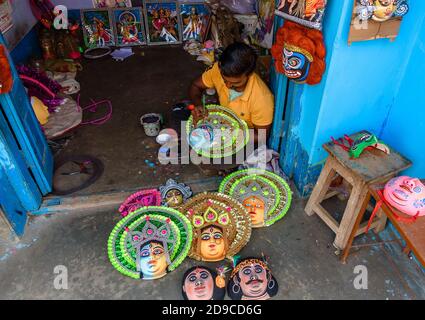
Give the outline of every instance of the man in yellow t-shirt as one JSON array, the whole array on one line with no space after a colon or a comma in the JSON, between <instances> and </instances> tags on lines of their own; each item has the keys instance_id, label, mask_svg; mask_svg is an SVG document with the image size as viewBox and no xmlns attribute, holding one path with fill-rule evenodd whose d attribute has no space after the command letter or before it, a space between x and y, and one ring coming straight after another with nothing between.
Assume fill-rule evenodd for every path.
<instances>
[{"instance_id":1,"label":"man in yellow t-shirt","mask_svg":"<svg viewBox=\"0 0 425 320\"><path fill-rule=\"evenodd\" d=\"M192 83L189 94L192 101L196 106L192 113L196 121L205 116L202 104L202 95L205 90L209 88L213 88L217 91L221 105L232 109L241 119L245 120L250 128L255 129L255 133L254 141L257 141L257 134L259 129L265 129L269 133L273 122L274 106L274 98L267 86L255 72L257 59L257 56L253 49L247 45L242 43L235 43L230 45L225 49L218 62L210 69Z\"/></svg>"}]
</instances>

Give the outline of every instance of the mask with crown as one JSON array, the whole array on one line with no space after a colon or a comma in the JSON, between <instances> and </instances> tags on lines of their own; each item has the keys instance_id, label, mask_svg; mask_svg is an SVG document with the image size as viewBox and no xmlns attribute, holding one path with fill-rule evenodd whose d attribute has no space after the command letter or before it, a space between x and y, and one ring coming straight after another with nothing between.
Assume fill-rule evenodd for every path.
<instances>
[{"instance_id":1,"label":"mask with crown","mask_svg":"<svg viewBox=\"0 0 425 320\"><path fill-rule=\"evenodd\" d=\"M220 261L226 258L230 259L242 249L246 245L250 238L251 232L251 220L248 213L242 205L230 197L219 193L207 193L205 192L190 199L181 209L181 210L191 222L193 229L193 241L189 256L197 260L208 261L212 262L216 261Z\"/></svg>"},{"instance_id":2,"label":"mask with crown","mask_svg":"<svg viewBox=\"0 0 425 320\"><path fill-rule=\"evenodd\" d=\"M269 171L258 169L249 169L236 172L226 177L220 185L219 192L226 194L242 203L251 216L253 228L257 228L271 225L282 218L288 211L291 203L292 193L289 186L283 178Z\"/></svg>"},{"instance_id":3,"label":"mask with crown","mask_svg":"<svg viewBox=\"0 0 425 320\"><path fill-rule=\"evenodd\" d=\"M192 239L192 228L188 219L179 212L171 208L159 207L145 207L130 213L117 224L110 235L108 242L108 253L110 261L115 268L122 273L132 278L149 280L161 278L178 267L188 254Z\"/></svg>"}]
</instances>

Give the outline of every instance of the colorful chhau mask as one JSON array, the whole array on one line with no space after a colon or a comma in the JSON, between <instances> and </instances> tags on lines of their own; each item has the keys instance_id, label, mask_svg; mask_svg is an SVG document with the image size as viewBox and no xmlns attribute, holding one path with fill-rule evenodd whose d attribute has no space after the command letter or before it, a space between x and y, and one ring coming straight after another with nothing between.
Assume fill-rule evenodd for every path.
<instances>
[{"instance_id":1,"label":"colorful chhau mask","mask_svg":"<svg viewBox=\"0 0 425 320\"><path fill-rule=\"evenodd\" d=\"M384 22L392 18L401 17L407 14L409 10L409 6L406 0L357 0L357 4L356 11L360 20L367 20L371 19L378 22Z\"/></svg>"},{"instance_id":2,"label":"colorful chhau mask","mask_svg":"<svg viewBox=\"0 0 425 320\"><path fill-rule=\"evenodd\" d=\"M282 218L286 214L290 207L292 198L292 193L289 186L283 178L269 171L258 169L246 169L234 173L226 177L220 185L219 192L226 194L240 202L244 206L251 216L253 228L257 228L271 225Z\"/></svg>"},{"instance_id":3,"label":"colorful chhau mask","mask_svg":"<svg viewBox=\"0 0 425 320\"><path fill-rule=\"evenodd\" d=\"M149 190L142 190L135 193L128 197L119 208L119 211L124 217L142 207L153 206L161 206L161 195L159 191L155 189Z\"/></svg>"},{"instance_id":4,"label":"colorful chhau mask","mask_svg":"<svg viewBox=\"0 0 425 320\"><path fill-rule=\"evenodd\" d=\"M223 273L218 273L206 267L201 266L197 266L191 268L187 270L183 277L182 290L182 295L185 300L223 300L225 295L225 278Z\"/></svg>"},{"instance_id":5,"label":"colorful chhau mask","mask_svg":"<svg viewBox=\"0 0 425 320\"><path fill-rule=\"evenodd\" d=\"M276 295L278 291L278 284L267 264L262 259L252 258L246 258L239 262L233 270L227 287L228 294L232 300L266 300Z\"/></svg>"},{"instance_id":6,"label":"colorful chhau mask","mask_svg":"<svg viewBox=\"0 0 425 320\"><path fill-rule=\"evenodd\" d=\"M161 278L171 271L177 268L186 257L190 248L192 240L192 228L189 220L179 212L171 208L157 207L146 207L130 213L119 222L110 234L108 242L108 252L109 258L113 266L123 274L132 278L150 280Z\"/></svg>"},{"instance_id":7,"label":"colorful chhau mask","mask_svg":"<svg viewBox=\"0 0 425 320\"><path fill-rule=\"evenodd\" d=\"M245 147L249 140L249 129L247 123L241 119L230 109L219 105L207 105L208 116L200 121L196 124L193 123L193 115L188 120L186 126L186 133L191 147L197 154L207 158L224 158L232 156L240 151ZM194 139L194 135L199 137Z\"/></svg>"},{"instance_id":8,"label":"colorful chhau mask","mask_svg":"<svg viewBox=\"0 0 425 320\"><path fill-rule=\"evenodd\" d=\"M249 241L251 234L251 220L249 214L240 203L228 196L218 193L207 193L205 192L192 198L181 208L181 212L183 212L191 222L193 227L193 238L192 247L189 256L197 260L207 261L211 262L220 261L226 258L230 259L242 249Z\"/></svg>"},{"instance_id":9,"label":"colorful chhau mask","mask_svg":"<svg viewBox=\"0 0 425 320\"><path fill-rule=\"evenodd\" d=\"M412 216L425 216L425 187L419 179L412 178L407 176L402 176L391 179L387 184L384 189L384 195L385 199L389 202L389 204L402 212Z\"/></svg>"},{"instance_id":10,"label":"colorful chhau mask","mask_svg":"<svg viewBox=\"0 0 425 320\"><path fill-rule=\"evenodd\" d=\"M188 199L192 196L192 192L190 187L182 183L177 183L174 179L169 179L164 186L159 187L159 192L160 190L162 200L162 204L169 207L176 208L180 206Z\"/></svg>"},{"instance_id":11,"label":"colorful chhau mask","mask_svg":"<svg viewBox=\"0 0 425 320\"><path fill-rule=\"evenodd\" d=\"M290 79L298 83L306 83L312 85L320 83L321 79L326 67L325 62L325 58L326 52L322 33L320 31L301 26L294 22L286 21L281 29L279 29L276 36L276 42L272 48L272 54L274 58L277 71L284 74Z\"/></svg>"}]
</instances>

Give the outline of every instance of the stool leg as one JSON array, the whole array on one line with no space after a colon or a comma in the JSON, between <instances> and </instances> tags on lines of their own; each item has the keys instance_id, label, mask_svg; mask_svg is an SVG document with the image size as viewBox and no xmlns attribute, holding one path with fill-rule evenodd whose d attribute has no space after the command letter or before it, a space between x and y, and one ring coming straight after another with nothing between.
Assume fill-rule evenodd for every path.
<instances>
[{"instance_id":1,"label":"stool leg","mask_svg":"<svg viewBox=\"0 0 425 320\"><path fill-rule=\"evenodd\" d=\"M370 193L367 193L366 197L364 201L361 209L359 213L354 226L351 232L341 258L341 262L345 264L351 248L356 233L359 228L360 225L370 201L371 195Z\"/></svg>"},{"instance_id":2,"label":"stool leg","mask_svg":"<svg viewBox=\"0 0 425 320\"><path fill-rule=\"evenodd\" d=\"M325 196L334 176L334 171L332 167L332 158L329 156L322 170L318 180L309 199L305 208L306 215L312 216L314 213L314 209L315 205L319 204Z\"/></svg>"},{"instance_id":3,"label":"stool leg","mask_svg":"<svg viewBox=\"0 0 425 320\"><path fill-rule=\"evenodd\" d=\"M348 202L347 206L345 210L333 245L343 251L347 243L349 237L354 225L357 218L360 213L361 208L360 207L364 202L368 192L367 187L362 181L356 181L353 186L353 189Z\"/></svg>"},{"instance_id":4,"label":"stool leg","mask_svg":"<svg viewBox=\"0 0 425 320\"><path fill-rule=\"evenodd\" d=\"M375 233L379 233L384 230L386 226L387 218L386 214L383 211L381 207L376 215L379 217L379 222L375 228L374 231Z\"/></svg>"}]
</instances>

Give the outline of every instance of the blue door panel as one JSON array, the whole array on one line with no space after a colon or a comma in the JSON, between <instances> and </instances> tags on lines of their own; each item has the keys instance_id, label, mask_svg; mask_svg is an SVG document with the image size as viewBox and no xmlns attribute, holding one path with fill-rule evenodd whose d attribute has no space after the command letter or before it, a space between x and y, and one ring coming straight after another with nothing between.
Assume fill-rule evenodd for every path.
<instances>
[{"instance_id":1,"label":"blue door panel","mask_svg":"<svg viewBox=\"0 0 425 320\"><path fill-rule=\"evenodd\" d=\"M3 178L0 183L7 183L14 191L13 193L19 201L24 209L28 211L38 209L41 202L42 195L37 185L31 176L26 163L19 148L7 122L0 111L0 165L3 171ZM3 181L4 178L7 182Z\"/></svg>"},{"instance_id":2,"label":"blue door panel","mask_svg":"<svg viewBox=\"0 0 425 320\"><path fill-rule=\"evenodd\" d=\"M21 148L23 156L28 168L30 168L31 172L38 187L43 195L49 193L52 189L53 163L53 157L41 128L32 108L31 104L24 88L10 57L9 55L10 65L14 79L14 83L12 91L7 94L0 95L0 104L4 112L6 119L13 131L17 145ZM0 44L4 44L4 40L0 33Z\"/></svg>"},{"instance_id":3,"label":"blue door panel","mask_svg":"<svg viewBox=\"0 0 425 320\"><path fill-rule=\"evenodd\" d=\"M22 236L24 232L25 227L27 220L27 214L25 209L19 201L16 196L15 191L9 182L5 173L2 167L0 167L0 208L11 225L13 229L18 236Z\"/></svg>"}]
</instances>

